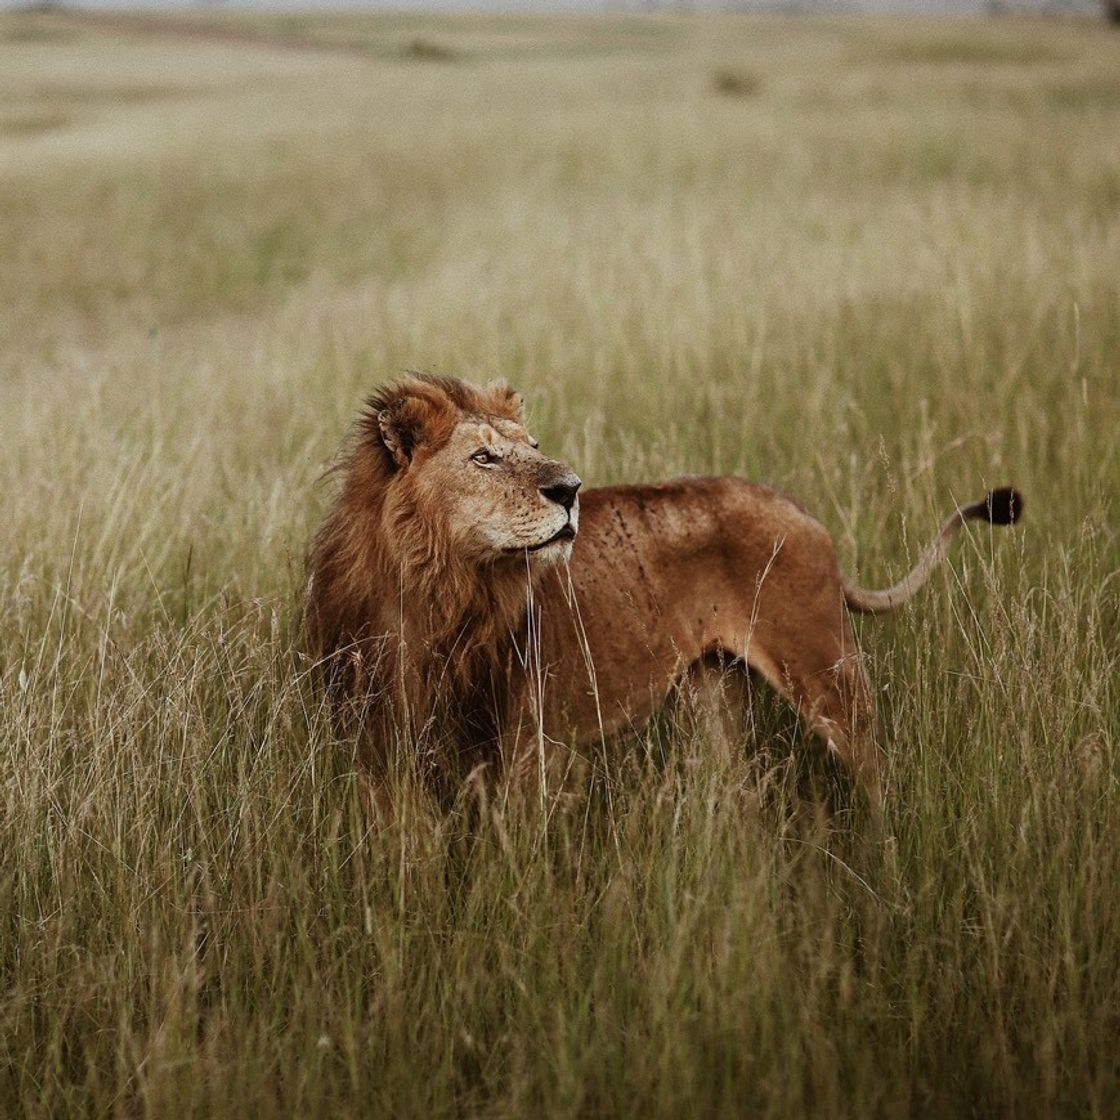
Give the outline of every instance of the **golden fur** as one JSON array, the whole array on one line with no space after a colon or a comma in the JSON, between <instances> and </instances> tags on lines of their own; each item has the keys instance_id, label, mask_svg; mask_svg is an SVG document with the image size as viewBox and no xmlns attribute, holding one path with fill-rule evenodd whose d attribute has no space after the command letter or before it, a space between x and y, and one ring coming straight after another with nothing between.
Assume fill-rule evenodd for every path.
<instances>
[{"instance_id":1,"label":"golden fur","mask_svg":"<svg viewBox=\"0 0 1120 1120\"><path fill-rule=\"evenodd\" d=\"M878 613L899 606L926 580L954 533L970 518L1010 524L1022 508L1019 494L1006 489L954 512L910 576L886 591L864 591L840 575L830 534L795 502L771 489L731 477L596 489L576 498L579 481L570 468L541 454L523 424L519 397L501 383L479 388L455 379L413 375L371 397L340 462L341 490L311 548L306 606L307 636L326 674L337 714L357 727L375 785L382 775L390 742L404 731L429 775L447 790L481 762L514 774L597 738L644 722L689 670L714 657L742 662L787 697L876 805L881 797L874 707L847 608Z\"/></svg>"}]
</instances>

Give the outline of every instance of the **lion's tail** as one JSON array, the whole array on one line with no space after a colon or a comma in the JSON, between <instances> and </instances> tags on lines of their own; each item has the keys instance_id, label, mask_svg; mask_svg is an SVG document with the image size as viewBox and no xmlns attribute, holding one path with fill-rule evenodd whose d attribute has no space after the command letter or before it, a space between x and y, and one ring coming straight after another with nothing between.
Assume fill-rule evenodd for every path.
<instances>
[{"instance_id":1,"label":"lion's tail","mask_svg":"<svg viewBox=\"0 0 1120 1120\"><path fill-rule=\"evenodd\" d=\"M1021 494L1013 488L1007 487L990 491L985 498L957 509L943 524L937 536L925 551L911 571L897 584L882 590L866 590L843 578L844 595L849 608L861 613L878 614L891 612L909 600L927 581L946 553L950 542L968 520L979 520L995 525L1010 525L1016 523L1022 515L1024 506Z\"/></svg>"}]
</instances>

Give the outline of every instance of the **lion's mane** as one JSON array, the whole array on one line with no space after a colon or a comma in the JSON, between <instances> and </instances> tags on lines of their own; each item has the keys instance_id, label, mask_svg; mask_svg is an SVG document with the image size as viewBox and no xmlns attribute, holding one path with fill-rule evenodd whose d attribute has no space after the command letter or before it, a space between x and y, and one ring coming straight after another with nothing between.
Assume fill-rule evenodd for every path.
<instances>
[{"instance_id":1,"label":"lion's mane","mask_svg":"<svg viewBox=\"0 0 1120 1120\"><path fill-rule=\"evenodd\" d=\"M496 745L499 721L506 704L514 635L526 611L526 572L515 564L483 572L460 561L450 546L440 507L442 488L438 470L428 461L465 415L496 416L520 422L521 398L502 383L481 389L451 378L412 374L369 398L332 473L341 480L335 500L309 551L305 614L306 641L325 674L336 711L348 712L349 727L359 726L384 739L405 723L419 737L436 726L455 729L462 743ZM395 456L382 437L382 418L388 415L403 441ZM376 753L385 743L370 743Z\"/></svg>"}]
</instances>

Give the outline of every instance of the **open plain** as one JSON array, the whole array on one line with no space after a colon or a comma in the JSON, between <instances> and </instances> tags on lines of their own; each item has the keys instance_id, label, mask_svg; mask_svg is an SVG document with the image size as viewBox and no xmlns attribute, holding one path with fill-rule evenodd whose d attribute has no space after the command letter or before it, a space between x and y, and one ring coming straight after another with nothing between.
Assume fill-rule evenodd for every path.
<instances>
[{"instance_id":1,"label":"open plain","mask_svg":"<svg viewBox=\"0 0 1120 1120\"><path fill-rule=\"evenodd\" d=\"M0 1114L7 1116L691 1116L1116 1115L1120 1107L1120 646L1120 37L1093 23L699 16L84 16L62 13L0 15ZM898 578L951 506L1009 481L1027 495L1025 523L1008 532L970 529L928 589L896 618L859 624L882 716L889 837L874 842L842 813L827 822L803 793L811 745L792 715L764 693L734 749L682 714L600 750L576 804L401 820L390 835L367 835L350 743L335 739L299 644L303 550L331 494L324 472L365 392L407 368L507 379L524 391L541 444L594 484L696 473L739 473L792 491L834 532L843 566L868 586Z\"/></svg>"}]
</instances>

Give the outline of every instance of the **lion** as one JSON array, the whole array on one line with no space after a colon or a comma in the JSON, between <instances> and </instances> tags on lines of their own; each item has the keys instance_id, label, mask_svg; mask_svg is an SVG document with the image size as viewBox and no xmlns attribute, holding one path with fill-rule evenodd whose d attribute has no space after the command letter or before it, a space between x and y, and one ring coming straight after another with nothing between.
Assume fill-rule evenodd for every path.
<instances>
[{"instance_id":1,"label":"lion","mask_svg":"<svg viewBox=\"0 0 1120 1120\"><path fill-rule=\"evenodd\" d=\"M830 533L798 503L774 488L735 477L700 477L581 491L582 481L570 466L544 454L525 426L520 396L501 381L480 387L455 378L412 373L371 396L337 465L342 485L309 551L305 611L306 633L342 725L356 730L378 811L391 812L387 772L390 745L404 733L427 773L445 789L482 766L510 776L549 766L550 759L647 722L692 669L716 659L746 666L786 698L876 811L882 800L875 705L848 611L878 614L894 610L913 597L945 555L950 540L970 520L1010 526L1021 514L1024 500L1010 487L954 510L909 574L885 591L860 588L841 573Z\"/></svg>"}]
</instances>

